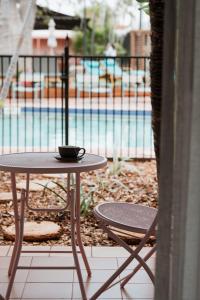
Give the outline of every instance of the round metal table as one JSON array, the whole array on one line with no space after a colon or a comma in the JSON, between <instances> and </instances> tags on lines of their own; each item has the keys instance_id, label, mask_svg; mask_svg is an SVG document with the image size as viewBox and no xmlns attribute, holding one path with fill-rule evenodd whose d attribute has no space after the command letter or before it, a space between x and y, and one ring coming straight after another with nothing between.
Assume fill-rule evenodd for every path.
<instances>
[{"instance_id":1,"label":"round metal table","mask_svg":"<svg viewBox=\"0 0 200 300\"><path fill-rule=\"evenodd\" d=\"M15 223L16 236L13 251L11 258L8 274L10 277L5 299L5 300L9 299L15 276L17 269L31 269L34 267L28 267L18 266L20 254L23 253L22 248L24 225L24 213L25 205L30 209L36 211L38 210L43 211L55 211L64 210L69 206L71 214L70 216L71 228L72 253L74 258L74 267L45 267L39 266L33 268L44 269L76 269L83 300L87 299L83 282L78 255L80 251L89 277L91 275L91 271L84 249L81 239L80 228L80 172L86 172L104 167L107 163L106 158L97 155L87 154L78 162L65 162L54 159L57 153L32 152L34 153L17 153L4 155L0 155L0 170L12 173L11 174L11 184L12 188ZM41 208L41 209L30 207L29 202L29 188L30 174L53 174L58 173L67 174L67 188L66 205L62 208ZM16 173L26 173L26 188L21 190L21 198L18 202L16 188ZM75 189L71 188L70 178L73 173L75 177ZM34 253L34 251L24 251L27 252ZM54 251L56 252L63 253L63 251ZM77 250L77 246L79 247L79 251Z\"/></svg>"}]
</instances>

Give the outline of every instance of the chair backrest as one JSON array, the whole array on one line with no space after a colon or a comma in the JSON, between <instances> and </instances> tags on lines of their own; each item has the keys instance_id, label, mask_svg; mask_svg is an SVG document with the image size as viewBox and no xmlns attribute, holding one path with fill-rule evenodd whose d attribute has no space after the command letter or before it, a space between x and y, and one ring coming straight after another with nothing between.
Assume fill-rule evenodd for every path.
<instances>
[{"instance_id":1,"label":"chair backrest","mask_svg":"<svg viewBox=\"0 0 200 300\"><path fill-rule=\"evenodd\" d=\"M83 66L87 74L91 74L95 76L95 75L98 76L102 76L100 75L104 74L104 70L103 70L99 61L93 60L85 60L81 61L81 63Z\"/></svg>"},{"instance_id":2,"label":"chair backrest","mask_svg":"<svg viewBox=\"0 0 200 300\"><path fill-rule=\"evenodd\" d=\"M123 75L123 71L120 67L115 59L105 59L101 62L103 69L104 67L105 72L115 76L116 77L122 77Z\"/></svg>"}]
</instances>

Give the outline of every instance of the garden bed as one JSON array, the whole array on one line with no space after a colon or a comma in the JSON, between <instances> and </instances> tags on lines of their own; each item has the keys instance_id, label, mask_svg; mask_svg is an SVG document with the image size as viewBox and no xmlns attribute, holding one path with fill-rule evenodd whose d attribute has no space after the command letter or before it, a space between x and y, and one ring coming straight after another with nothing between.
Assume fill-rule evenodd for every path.
<instances>
[{"instance_id":1,"label":"garden bed","mask_svg":"<svg viewBox=\"0 0 200 300\"><path fill-rule=\"evenodd\" d=\"M91 245L95 246L104 245L114 245L114 242L108 238L98 226L92 212L92 208L98 203L106 201L118 201L141 204L153 207L157 207L157 190L156 167L155 160L150 161L122 162L109 163L106 168L99 170L81 174L81 190L82 206L81 225L82 241L85 246ZM55 240L52 239L44 242L25 242L25 244L39 245L52 245L56 244L63 245L70 245L70 236L69 211L54 213L50 213L26 211L26 220L39 222L44 221L51 221L55 222L61 226L63 232L59 239ZM53 207L63 205L62 200L56 196L53 192L46 190L47 191L30 192L30 204L35 207ZM14 223L13 208L12 201L0 202L0 245L12 244L12 241L4 240L2 228L10 225ZM10 192L11 185L9 173L0 172L1 185L0 186L0 193L5 192ZM48 179L50 181L55 181L63 185L66 181L62 176ZM38 184L42 180L47 180L46 176L31 175L31 179L38 180ZM54 191L60 195L65 196L63 191L55 184ZM20 182L26 178L19 174L16 182ZM133 243L135 242L133 238Z\"/></svg>"}]
</instances>

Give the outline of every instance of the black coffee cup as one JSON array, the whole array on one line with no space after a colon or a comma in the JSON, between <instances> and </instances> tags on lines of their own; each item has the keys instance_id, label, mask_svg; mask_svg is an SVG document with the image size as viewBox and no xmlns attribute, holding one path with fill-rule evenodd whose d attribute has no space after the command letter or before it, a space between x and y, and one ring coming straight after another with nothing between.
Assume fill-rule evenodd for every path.
<instances>
[{"instance_id":1,"label":"black coffee cup","mask_svg":"<svg viewBox=\"0 0 200 300\"><path fill-rule=\"evenodd\" d=\"M59 146L58 148L60 156L63 158L79 158L83 157L86 151L85 148L83 148L75 146ZM82 149L83 153L79 154L79 153Z\"/></svg>"}]
</instances>

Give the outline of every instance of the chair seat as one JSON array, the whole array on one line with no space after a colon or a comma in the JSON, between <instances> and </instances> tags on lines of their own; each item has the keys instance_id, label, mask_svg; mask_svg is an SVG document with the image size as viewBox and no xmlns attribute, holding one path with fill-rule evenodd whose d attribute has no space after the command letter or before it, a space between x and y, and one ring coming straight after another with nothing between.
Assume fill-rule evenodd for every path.
<instances>
[{"instance_id":1,"label":"chair seat","mask_svg":"<svg viewBox=\"0 0 200 300\"><path fill-rule=\"evenodd\" d=\"M153 283L155 283L155 277L153 273L149 267L147 263L148 259L154 254L156 250L156 246L152 247L151 250L146 253L144 257L139 254L149 239L150 236L155 235L156 231L157 219L157 209L152 208L141 205L136 204L124 203L109 202L97 205L94 209L94 214L98 221L100 226L108 235L111 238L117 243L129 252L130 255L125 260L111 276L107 280L95 293L89 300L94 300L99 299L99 296L106 290L112 287L120 281L113 283L117 278L128 266L135 259L139 262L134 269L126 276L120 280L122 289L126 285L135 274L143 267L147 273ZM116 230L119 229L137 233L141 233L144 235L141 240L138 246L134 248L129 245L116 233L120 230Z\"/></svg>"},{"instance_id":2,"label":"chair seat","mask_svg":"<svg viewBox=\"0 0 200 300\"><path fill-rule=\"evenodd\" d=\"M122 229L136 232L140 233L144 233L148 230L152 223L157 213L157 209L152 208L141 205L136 204L124 203L118 203L106 203L100 204L95 207L94 212L97 218L102 220L108 225L116 227Z\"/></svg>"}]
</instances>

